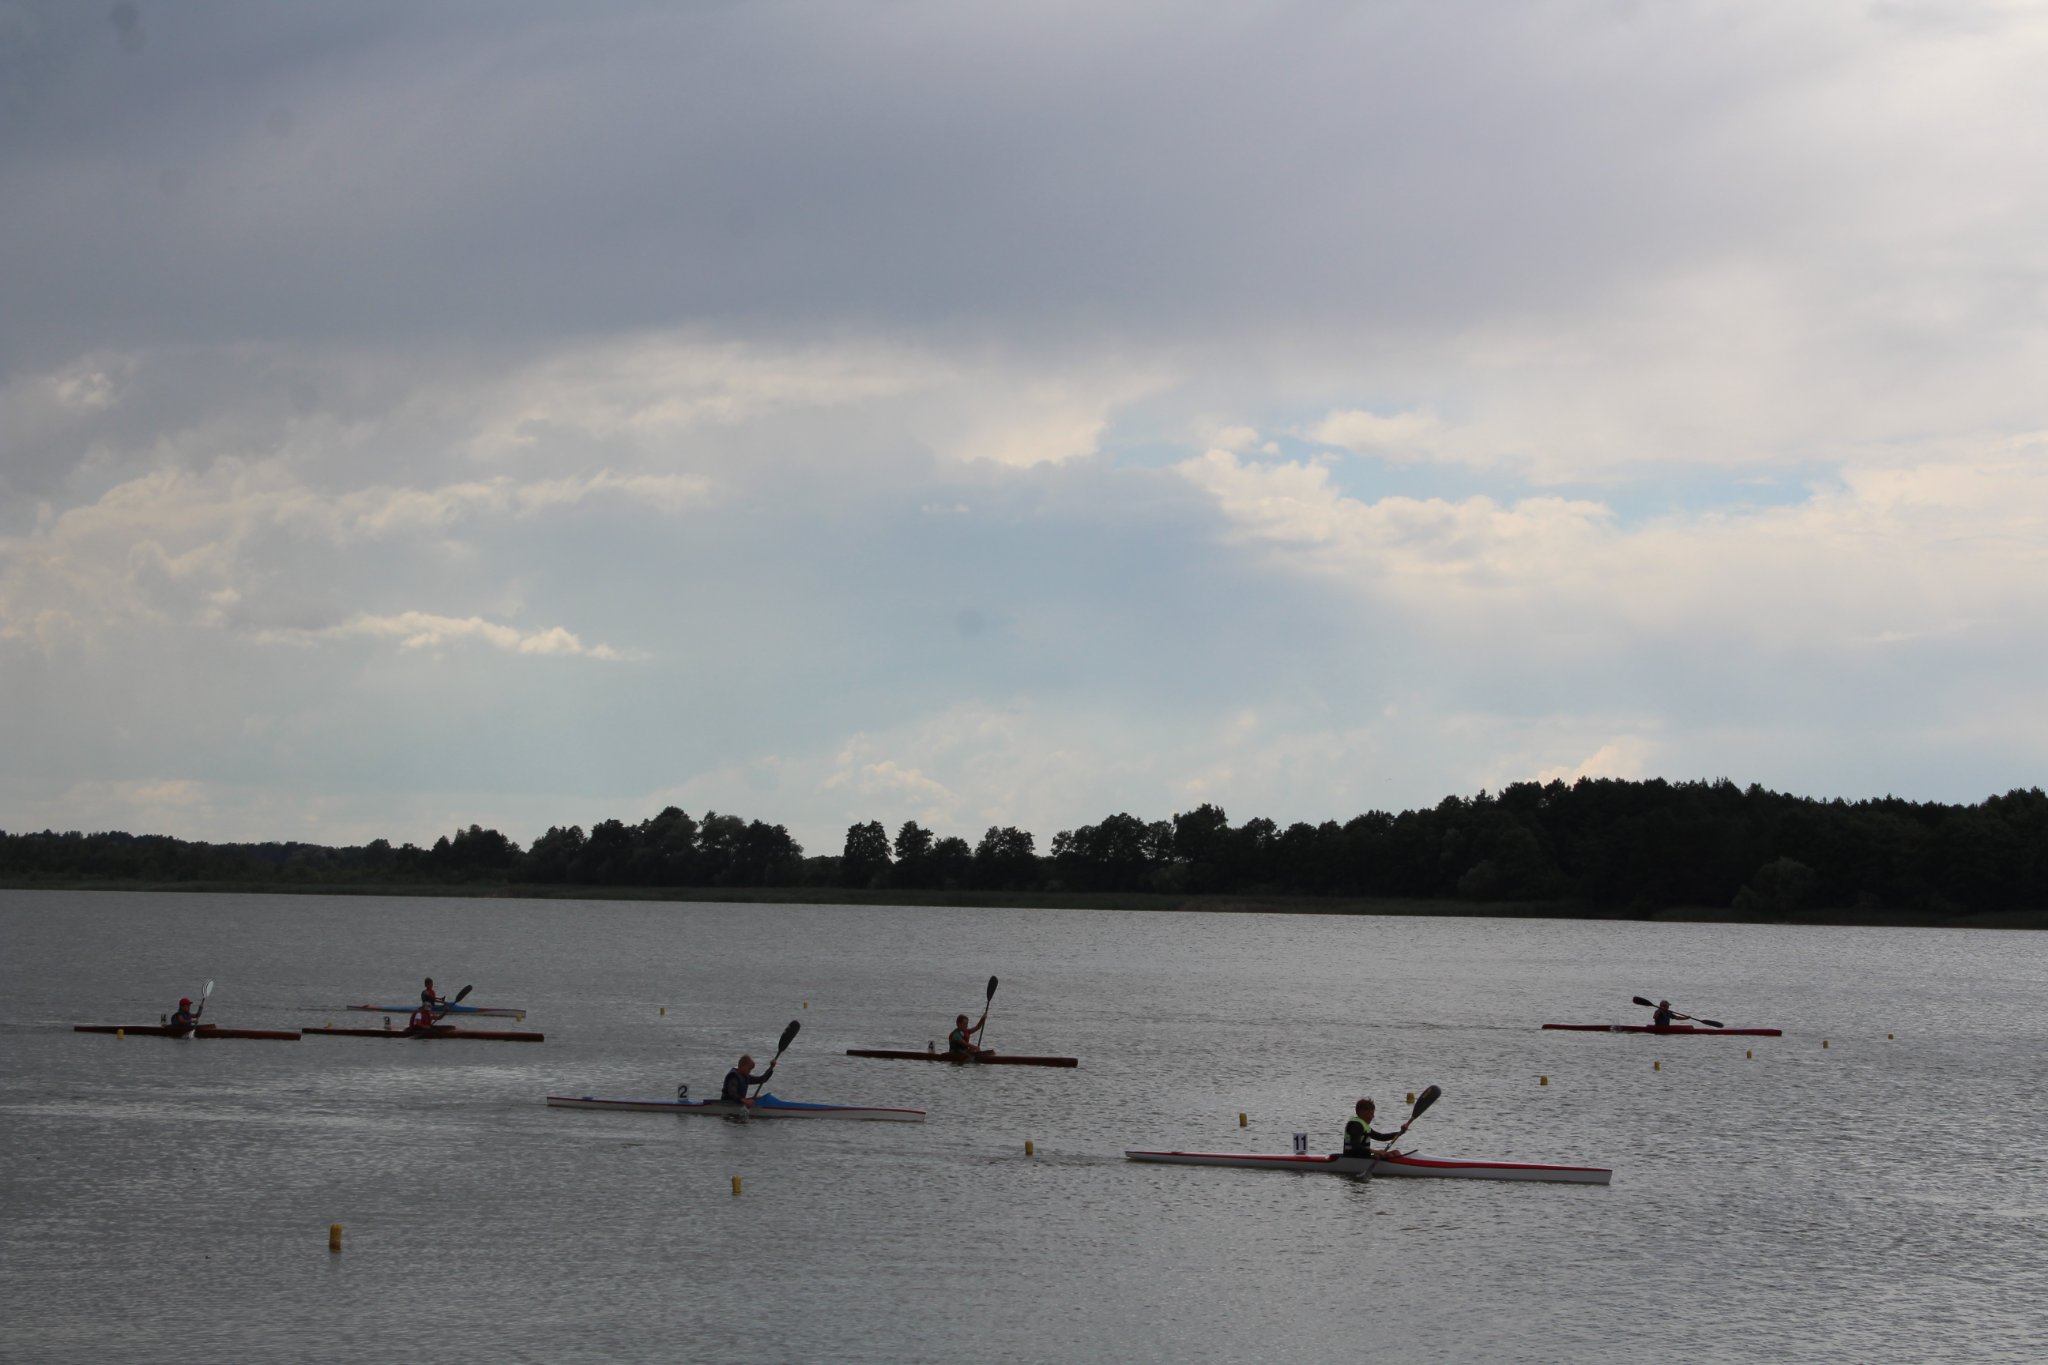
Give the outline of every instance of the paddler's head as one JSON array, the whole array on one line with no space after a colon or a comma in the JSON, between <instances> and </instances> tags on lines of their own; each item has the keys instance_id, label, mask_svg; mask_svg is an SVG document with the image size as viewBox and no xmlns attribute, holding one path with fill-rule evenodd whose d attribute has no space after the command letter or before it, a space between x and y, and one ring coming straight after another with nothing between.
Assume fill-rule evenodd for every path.
<instances>
[{"instance_id":1,"label":"paddler's head","mask_svg":"<svg viewBox=\"0 0 2048 1365\"><path fill-rule=\"evenodd\" d=\"M432 989L434 983L432 978L429 977L424 980L425 987Z\"/></svg>"},{"instance_id":2,"label":"paddler's head","mask_svg":"<svg viewBox=\"0 0 2048 1365\"><path fill-rule=\"evenodd\" d=\"M956 1027L964 1029L968 1023L968 1018L964 1013L956 1016Z\"/></svg>"},{"instance_id":3,"label":"paddler's head","mask_svg":"<svg viewBox=\"0 0 2048 1365\"><path fill-rule=\"evenodd\" d=\"M1375 1110L1375 1101L1369 1097L1363 1097L1358 1100L1355 1107L1355 1111L1358 1117L1370 1122Z\"/></svg>"},{"instance_id":4,"label":"paddler's head","mask_svg":"<svg viewBox=\"0 0 2048 1365\"><path fill-rule=\"evenodd\" d=\"M190 998L181 998L179 1003L180 1008L185 1008L191 1006L193 1002Z\"/></svg>"},{"instance_id":5,"label":"paddler's head","mask_svg":"<svg viewBox=\"0 0 2048 1365\"><path fill-rule=\"evenodd\" d=\"M737 1064L737 1069L743 1073L751 1071L755 1065L755 1060L749 1055L743 1055L739 1060Z\"/></svg>"},{"instance_id":6,"label":"paddler's head","mask_svg":"<svg viewBox=\"0 0 2048 1365\"><path fill-rule=\"evenodd\" d=\"M1658 1008L1666 1009L1670 1008L1668 1000L1660 1000Z\"/></svg>"}]
</instances>

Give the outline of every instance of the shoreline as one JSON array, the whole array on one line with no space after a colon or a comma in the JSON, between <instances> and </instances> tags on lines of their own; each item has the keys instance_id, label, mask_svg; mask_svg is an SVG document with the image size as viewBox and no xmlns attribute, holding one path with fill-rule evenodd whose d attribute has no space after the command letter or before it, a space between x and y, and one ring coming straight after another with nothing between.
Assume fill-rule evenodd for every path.
<instances>
[{"instance_id":1,"label":"shoreline","mask_svg":"<svg viewBox=\"0 0 2048 1365\"><path fill-rule=\"evenodd\" d=\"M0 890L65 890L146 893L310 895L492 899L929 907L962 909L1021 908L1112 911L1550 919L1647 923L1711 923L1890 928L2048 929L2048 908L1977 912L1945 917L1923 911L1817 907L1781 915L1744 914L1725 907L1665 907L1645 913L1584 907L1565 902L1476 902L1397 898L1359 898L1232 894L1202 895L1131 892L869 890L823 887L664 887L576 886L530 883L441 883L173 882L84 878L0 879Z\"/></svg>"}]
</instances>

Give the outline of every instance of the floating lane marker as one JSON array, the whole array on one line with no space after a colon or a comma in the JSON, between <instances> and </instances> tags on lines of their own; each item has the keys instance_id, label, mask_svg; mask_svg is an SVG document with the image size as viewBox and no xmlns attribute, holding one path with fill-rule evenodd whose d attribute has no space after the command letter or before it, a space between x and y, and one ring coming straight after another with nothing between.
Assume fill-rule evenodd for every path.
<instances>
[{"instance_id":1,"label":"floating lane marker","mask_svg":"<svg viewBox=\"0 0 2048 1365\"><path fill-rule=\"evenodd\" d=\"M1029 1157L1035 1154L1034 1142L1030 1139L1025 1140L1025 1154Z\"/></svg>"},{"instance_id":2,"label":"floating lane marker","mask_svg":"<svg viewBox=\"0 0 2048 1365\"><path fill-rule=\"evenodd\" d=\"M1547 1075L1539 1075L1539 1086L1548 1086L1549 1082L1549 1079Z\"/></svg>"},{"instance_id":3,"label":"floating lane marker","mask_svg":"<svg viewBox=\"0 0 2048 1365\"><path fill-rule=\"evenodd\" d=\"M343 1224L335 1223L330 1225L328 1233L328 1246L331 1253L339 1253L342 1249Z\"/></svg>"},{"instance_id":4,"label":"floating lane marker","mask_svg":"<svg viewBox=\"0 0 2048 1365\"><path fill-rule=\"evenodd\" d=\"M1248 1125L1248 1117L1246 1113L1241 1111L1238 1116L1239 1125L1242 1129Z\"/></svg>"},{"instance_id":5,"label":"floating lane marker","mask_svg":"<svg viewBox=\"0 0 2048 1365\"><path fill-rule=\"evenodd\" d=\"M731 1177L731 1191L734 1197L742 1195L742 1177L736 1174Z\"/></svg>"}]
</instances>

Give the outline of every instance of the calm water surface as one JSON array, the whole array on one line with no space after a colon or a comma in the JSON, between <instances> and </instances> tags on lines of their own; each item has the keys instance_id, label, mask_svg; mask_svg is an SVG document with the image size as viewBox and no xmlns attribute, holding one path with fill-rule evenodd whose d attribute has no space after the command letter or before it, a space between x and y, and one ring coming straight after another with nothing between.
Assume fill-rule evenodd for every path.
<instances>
[{"instance_id":1,"label":"calm water surface","mask_svg":"<svg viewBox=\"0 0 2048 1365\"><path fill-rule=\"evenodd\" d=\"M1336 1360L1391 1353L1416 1361L2048 1360L2048 939L2029 933L1429 919L22 892L0 891L0 1358L8 1361L364 1360L1107 1361ZM1327 1151L1361 1092L1391 1111L1430 1082L1446 1092L1410 1136L1425 1154L1611 1165L1612 1187L1413 1181L1137 1166L1126 1146L1285 1152L1296 1130ZM146 1023L215 978L209 1022L259 1027L362 1023L341 1004L412 999L424 974L480 1003L523 1006L545 1044L126 1040L70 1032L73 1022ZM546 1109L547 1093L659 1097L711 1091L742 1049L765 1057L791 1017L804 1026L770 1088L786 1098L928 1109L925 1125L756 1123ZM1080 1056L1080 1070L968 1069L846 1058L848 1046L922 1047L981 1000L987 976L1000 975L987 1041L1000 1050ZM1783 1026L1782 1040L1542 1033L1540 1022L1639 1022L1638 992L1739 1025Z\"/></svg>"}]
</instances>

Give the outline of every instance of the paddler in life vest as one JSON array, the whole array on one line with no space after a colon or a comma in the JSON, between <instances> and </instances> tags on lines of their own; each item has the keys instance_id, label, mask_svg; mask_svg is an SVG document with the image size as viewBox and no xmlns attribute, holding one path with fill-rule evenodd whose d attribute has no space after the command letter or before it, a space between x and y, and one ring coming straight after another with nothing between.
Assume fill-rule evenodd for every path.
<instances>
[{"instance_id":1,"label":"paddler in life vest","mask_svg":"<svg viewBox=\"0 0 2048 1365\"><path fill-rule=\"evenodd\" d=\"M1660 1000L1653 1014L1653 1027L1659 1029L1670 1028L1676 1015L1674 1011L1667 1000Z\"/></svg>"},{"instance_id":2,"label":"paddler in life vest","mask_svg":"<svg viewBox=\"0 0 2048 1365\"><path fill-rule=\"evenodd\" d=\"M424 1003L409 1017L408 1028L418 1030L430 1030L438 1023L438 1015L432 1005Z\"/></svg>"},{"instance_id":3,"label":"paddler in life vest","mask_svg":"<svg viewBox=\"0 0 2048 1365\"><path fill-rule=\"evenodd\" d=\"M192 1010L193 1002L190 998L180 998L177 1009L168 1020L168 1026L174 1029L188 1030L198 1027L198 1015Z\"/></svg>"},{"instance_id":4,"label":"paddler in life vest","mask_svg":"<svg viewBox=\"0 0 2048 1365\"><path fill-rule=\"evenodd\" d=\"M1356 1101L1355 1116L1346 1122L1343 1135L1343 1156L1374 1156L1370 1146L1373 1141L1391 1143L1407 1132L1406 1124L1392 1134L1376 1132L1372 1127L1375 1111L1375 1101L1367 1096ZM1392 1154L1394 1150L1390 1147L1380 1155Z\"/></svg>"},{"instance_id":5,"label":"paddler in life vest","mask_svg":"<svg viewBox=\"0 0 2048 1365\"><path fill-rule=\"evenodd\" d=\"M970 1027L965 1013L956 1016L955 1028L948 1035L947 1053L977 1055L992 1051L981 1047L972 1040L985 1027L986 1009L980 1020Z\"/></svg>"},{"instance_id":6,"label":"paddler in life vest","mask_svg":"<svg viewBox=\"0 0 2048 1365\"><path fill-rule=\"evenodd\" d=\"M440 1009L446 1006L448 1002L438 995L432 977L424 978L424 987L421 993L421 1000L422 1006L431 1009Z\"/></svg>"},{"instance_id":7,"label":"paddler in life vest","mask_svg":"<svg viewBox=\"0 0 2048 1365\"><path fill-rule=\"evenodd\" d=\"M756 1063L752 1055L742 1055L734 1068L727 1073L722 1086L720 1101L725 1103L751 1106L757 1097L748 1095L749 1088L763 1086L771 1079L774 1071L773 1065L760 1077L754 1078L751 1074Z\"/></svg>"}]
</instances>

